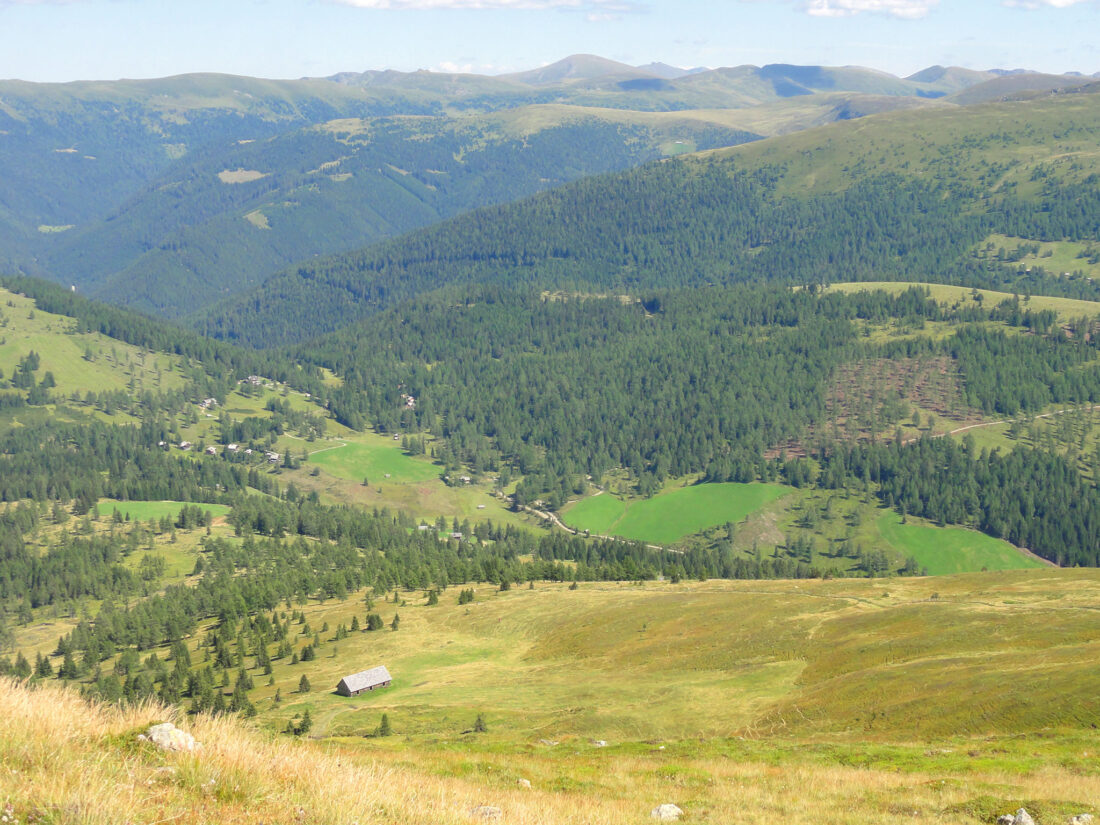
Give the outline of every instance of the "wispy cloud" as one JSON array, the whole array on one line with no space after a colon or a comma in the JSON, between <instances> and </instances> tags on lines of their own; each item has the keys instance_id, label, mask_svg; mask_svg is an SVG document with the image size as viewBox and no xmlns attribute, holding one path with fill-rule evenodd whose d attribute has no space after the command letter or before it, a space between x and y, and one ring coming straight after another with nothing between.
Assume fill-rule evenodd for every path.
<instances>
[{"instance_id":1,"label":"wispy cloud","mask_svg":"<svg viewBox=\"0 0 1100 825\"><path fill-rule=\"evenodd\" d=\"M602 16L638 10L642 5L632 0L328 0L333 3L367 9L401 10L406 9L431 10L496 10L503 9L526 10L550 10L554 9L578 11L583 11L598 19Z\"/></svg>"},{"instance_id":2,"label":"wispy cloud","mask_svg":"<svg viewBox=\"0 0 1100 825\"><path fill-rule=\"evenodd\" d=\"M879 13L905 19L918 19L925 16L930 10L938 4L939 0L808 0L805 7L808 15L825 17L844 17L864 13ZM1066 2L1066 0L1054 0L1054 2Z\"/></svg>"},{"instance_id":3,"label":"wispy cloud","mask_svg":"<svg viewBox=\"0 0 1100 825\"><path fill-rule=\"evenodd\" d=\"M1010 7L1028 9L1032 10L1042 8L1067 8L1085 2L1089 2L1089 0L1005 0L1004 5Z\"/></svg>"}]
</instances>

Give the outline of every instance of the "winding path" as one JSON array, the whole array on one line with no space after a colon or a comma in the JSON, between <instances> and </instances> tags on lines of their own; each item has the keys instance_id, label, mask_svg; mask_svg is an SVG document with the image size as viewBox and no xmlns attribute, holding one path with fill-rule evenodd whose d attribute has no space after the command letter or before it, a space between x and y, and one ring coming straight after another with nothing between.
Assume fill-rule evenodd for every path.
<instances>
[{"instance_id":1,"label":"winding path","mask_svg":"<svg viewBox=\"0 0 1100 825\"><path fill-rule=\"evenodd\" d=\"M954 435L974 429L1012 423L1013 419L1006 419L997 421L983 422L969 425L945 432L926 436L920 436L908 439L902 442L903 446L914 443L922 437L940 438ZM1090 407L1072 407L1036 415L1027 420L1032 421L1044 418L1049 418L1069 412L1088 411L1094 411L1100 409L1100 404Z\"/></svg>"}]
</instances>

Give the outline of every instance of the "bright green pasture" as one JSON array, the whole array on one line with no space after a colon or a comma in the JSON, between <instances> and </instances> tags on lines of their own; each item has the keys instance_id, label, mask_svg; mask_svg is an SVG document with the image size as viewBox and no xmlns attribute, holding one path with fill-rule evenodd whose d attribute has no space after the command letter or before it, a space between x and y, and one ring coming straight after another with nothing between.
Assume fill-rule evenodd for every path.
<instances>
[{"instance_id":1,"label":"bright green pasture","mask_svg":"<svg viewBox=\"0 0 1100 825\"><path fill-rule=\"evenodd\" d=\"M564 513L565 521L572 526L601 534L614 534L625 538L658 543L670 543L702 530L728 522L737 522L769 503L790 492L790 487L773 484L743 484L742 483L703 484L670 489L650 499L625 502L607 494L584 499Z\"/></svg>"},{"instance_id":2,"label":"bright green pasture","mask_svg":"<svg viewBox=\"0 0 1100 825\"><path fill-rule=\"evenodd\" d=\"M146 521L151 518L160 519L165 516L176 517L184 506L198 506L204 511L210 511L215 517L227 515L231 509L228 505L172 501L119 501L111 499L101 499L98 505L101 516L109 516L116 509L125 516L129 515L132 521Z\"/></svg>"},{"instance_id":3,"label":"bright green pasture","mask_svg":"<svg viewBox=\"0 0 1100 825\"><path fill-rule=\"evenodd\" d=\"M411 483L439 478L441 470L428 459L409 456L400 447L399 443L381 436L368 435L354 441L343 442L344 446L324 448L310 454L310 464L317 466L337 477L361 481L365 477L374 485L382 483Z\"/></svg>"},{"instance_id":4,"label":"bright green pasture","mask_svg":"<svg viewBox=\"0 0 1100 825\"><path fill-rule=\"evenodd\" d=\"M1030 569L1045 567L1041 562L1026 555L1017 548L1006 542L975 531L956 527L938 527L908 523L902 524L898 515L887 511L877 521L878 529L884 540L905 556L911 556L932 575L941 575L967 572Z\"/></svg>"}]
</instances>

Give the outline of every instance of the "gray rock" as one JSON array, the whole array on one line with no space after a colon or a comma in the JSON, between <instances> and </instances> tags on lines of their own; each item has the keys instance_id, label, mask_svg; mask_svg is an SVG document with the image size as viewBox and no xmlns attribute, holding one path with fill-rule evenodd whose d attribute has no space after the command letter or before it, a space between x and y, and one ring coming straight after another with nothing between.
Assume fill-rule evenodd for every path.
<instances>
[{"instance_id":1,"label":"gray rock","mask_svg":"<svg viewBox=\"0 0 1100 825\"><path fill-rule=\"evenodd\" d=\"M1010 814L1006 814L1000 816L997 821L997 825L1014 825L1015 821L1015 817Z\"/></svg>"},{"instance_id":2,"label":"gray rock","mask_svg":"<svg viewBox=\"0 0 1100 825\"><path fill-rule=\"evenodd\" d=\"M187 752L193 752L201 749L202 745L196 741L192 735L179 729L173 723L163 723L150 727L146 734L137 737L143 741L150 741L158 747L164 750Z\"/></svg>"},{"instance_id":3,"label":"gray rock","mask_svg":"<svg viewBox=\"0 0 1100 825\"><path fill-rule=\"evenodd\" d=\"M596 740L591 744L598 748L606 747L608 743L604 740Z\"/></svg>"},{"instance_id":4,"label":"gray rock","mask_svg":"<svg viewBox=\"0 0 1100 825\"><path fill-rule=\"evenodd\" d=\"M683 814L683 810L674 804L669 803L665 803L658 806L651 811L651 818L658 821L677 821Z\"/></svg>"},{"instance_id":5,"label":"gray rock","mask_svg":"<svg viewBox=\"0 0 1100 825\"><path fill-rule=\"evenodd\" d=\"M1035 825L1035 821L1024 808L1019 808L1016 813L1013 820L1013 825Z\"/></svg>"},{"instance_id":6,"label":"gray rock","mask_svg":"<svg viewBox=\"0 0 1100 825\"><path fill-rule=\"evenodd\" d=\"M470 814L471 818L487 821L500 821L503 817L503 811L498 807L486 805L482 805L471 809Z\"/></svg>"},{"instance_id":7,"label":"gray rock","mask_svg":"<svg viewBox=\"0 0 1100 825\"><path fill-rule=\"evenodd\" d=\"M517 785L523 788L530 789L532 786L530 780L523 778L517 779Z\"/></svg>"},{"instance_id":8,"label":"gray rock","mask_svg":"<svg viewBox=\"0 0 1100 825\"><path fill-rule=\"evenodd\" d=\"M1088 813L1083 813L1081 814L1075 815L1068 820L1069 825L1090 825L1093 823L1094 819L1093 815Z\"/></svg>"}]
</instances>

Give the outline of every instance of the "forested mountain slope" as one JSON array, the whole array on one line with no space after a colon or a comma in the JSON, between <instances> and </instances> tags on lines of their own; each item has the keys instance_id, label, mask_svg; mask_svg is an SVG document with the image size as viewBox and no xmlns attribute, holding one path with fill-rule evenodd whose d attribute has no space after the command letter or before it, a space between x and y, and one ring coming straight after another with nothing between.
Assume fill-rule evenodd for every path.
<instances>
[{"instance_id":1,"label":"forested mountain slope","mask_svg":"<svg viewBox=\"0 0 1100 825\"><path fill-rule=\"evenodd\" d=\"M311 80L277 81L209 74L148 80L60 84L0 83L0 267L53 278L109 300L177 318L256 283L290 263L359 247L476 207L511 200L585 175L622 169L662 156L721 146L884 111L950 104L935 100L987 75L944 70L905 79L863 68L775 65L670 74L582 55L531 72L501 77L431 73L371 72ZM1025 76L1013 76L1018 88L1034 88Z\"/></svg>"},{"instance_id":2,"label":"forested mountain slope","mask_svg":"<svg viewBox=\"0 0 1100 825\"><path fill-rule=\"evenodd\" d=\"M948 282L1080 296L1100 295L1096 286L1080 273L1054 279L1037 267L1019 267L974 256L976 245L995 232L1020 238L1089 242L1100 236L1100 198L1095 182L1100 163L1090 138L1100 126L1100 94L1067 94L1035 101L989 104L972 108L883 114L693 158L667 161L616 175L584 180L512 205L480 210L392 241L290 269L198 324L206 332L265 347L326 332L409 297L449 284L489 283L578 290L639 289L753 281L814 282L893 279Z\"/></svg>"},{"instance_id":3,"label":"forested mountain slope","mask_svg":"<svg viewBox=\"0 0 1100 825\"><path fill-rule=\"evenodd\" d=\"M298 260L387 238L478 206L509 201L583 176L627 168L680 149L732 145L759 137L753 133L723 126L713 118L614 122L582 113L528 117L522 126L510 115L485 118L402 117L339 120L261 140L231 144L176 165L102 221L60 236L42 260L49 272L71 273L82 292L161 315L180 316L258 284L272 273Z\"/></svg>"}]
</instances>

